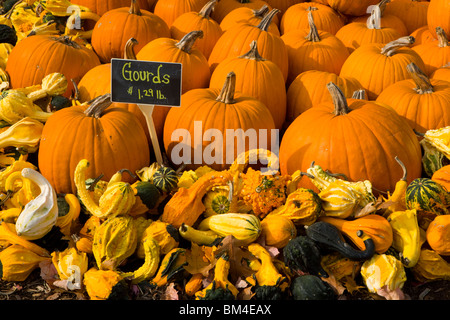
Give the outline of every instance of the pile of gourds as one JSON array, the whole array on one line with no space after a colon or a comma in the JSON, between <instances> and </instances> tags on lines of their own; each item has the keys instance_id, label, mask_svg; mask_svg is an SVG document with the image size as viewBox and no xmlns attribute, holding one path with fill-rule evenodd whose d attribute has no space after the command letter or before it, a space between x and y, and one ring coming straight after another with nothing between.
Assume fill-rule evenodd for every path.
<instances>
[{"instance_id":1,"label":"pile of gourds","mask_svg":"<svg viewBox=\"0 0 450 320\"><path fill-rule=\"evenodd\" d=\"M406 281L450 280L450 62L448 41L450 8L446 1L378 0L355 1L205 0L104 0L100 1L66 0L0 0L0 229L0 280L19 283L38 273L53 288L76 292L88 299L135 299L136 285L165 293L166 298L266 300L271 299L337 299L341 294L365 290L386 299L406 299L402 289ZM110 102L111 57L183 63L182 100L180 108L155 107L152 116L165 158L162 164L154 161L147 121L137 105ZM183 156L184 162L177 167L172 155L181 141L171 141L175 129L192 130L194 121L202 121L202 137L207 130L281 130L279 154L273 153L271 147L247 148L228 165L229 156L215 150L218 163L193 163L195 155ZM201 151L212 147L204 142Z\"/></svg>"}]
</instances>

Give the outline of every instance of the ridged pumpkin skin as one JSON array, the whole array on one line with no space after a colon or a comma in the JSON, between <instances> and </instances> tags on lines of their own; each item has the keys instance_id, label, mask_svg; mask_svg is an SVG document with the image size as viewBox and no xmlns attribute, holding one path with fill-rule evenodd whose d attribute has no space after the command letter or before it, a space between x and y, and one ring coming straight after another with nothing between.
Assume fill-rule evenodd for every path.
<instances>
[{"instance_id":1,"label":"ridged pumpkin skin","mask_svg":"<svg viewBox=\"0 0 450 320\"><path fill-rule=\"evenodd\" d=\"M10 83L12 88L20 88L40 84L43 78L49 74L56 72L62 73L68 79L72 79L77 83L85 73L101 63L94 51L68 40L68 38L45 35L36 35L24 39L15 46L9 55L6 70L10 77ZM68 85L64 95L68 98L74 88L70 80L68 81ZM70 61L70 63L65 62Z\"/></svg>"},{"instance_id":2,"label":"ridged pumpkin skin","mask_svg":"<svg viewBox=\"0 0 450 320\"><path fill-rule=\"evenodd\" d=\"M92 11L100 16L102 16L106 12L117 8L126 7L130 5L131 0L72 0L71 3L87 7ZM146 10L150 10L153 5L156 1L154 0L137 0L140 7Z\"/></svg>"},{"instance_id":3,"label":"ridged pumpkin skin","mask_svg":"<svg viewBox=\"0 0 450 320\"><path fill-rule=\"evenodd\" d=\"M403 0L392 0L386 4L385 11L384 9L385 14L392 14L400 18L406 26L408 34L410 34L415 30L419 28L427 25L427 13L429 2L427 1Z\"/></svg>"},{"instance_id":4,"label":"ridged pumpkin skin","mask_svg":"<svg viewBox=\"0 0 450 320\"><path fill-rule=\"evenodd\" d=\"M279 67L283 74L284 79L287 80L288 70L288 55L286 46L281 37L269 32L267 28L278 10L272 9L261 21L260 25L256 26L247 23L243 24L239 24L232 28L224 32L215 45L208 60L210 67L212 73L217 65L227 58L240 56L248 52L251 42L256 39L259 53L262 57L273 62Z\"/></svg>"},{"instance_id":5,"label":"ridged pumpkin skin","mask_svg":"<svg viewBox=\"0 0 450 320\"><path fill-rule=\"evenodd\" d=\"M436 27L440 27L443 28L446 34L450 36L450 14L449 16L450 8L450 3L446 0L431 0L427 12L427 23L430 30L436 38Z\"/></svg>"},{"instance_id":6,"label":"ridged pumpkin skin","mask_svg":"<svg viewBox=\"0 0 450 320\"><path fill-rule=\"evenodd\" d=\"M155 5L153 12L164 20L170 28L175 19L184 13L193 11L196 12L200 11L204 5L209 1L207 0L158 0Z\"/></svg>"},{"instance_id":7,"label":"ridged pumpkin skin","mask_svg":"<svg viewBox=\"0 0 450 320\"><path fill-rule=\"evenodd\" d=\"M41 138L38 157L40 171L55 189L56 193L75 193L74 172L78 162L82 159L88 159L90 166L85 175L94 178L103 173L105 180L109 180L117 171L126 168L133 172L147 166L150 161L148 144L144 130L135 115L122 108L108 108L99 119L84 113L86 106L81 105L62 109L54 113L45 124ZM131 182L129 175L124 175L124 182Z\"/></svg>"},{"instance_id":8,"label":"ridged pumpkin skin","mask_svg":"<svg viewBox=\"0 0 450 320\"><path fill-rule=\"evenodd\" d=\"M328 5L335 10L345 15L358 16L364 15L367 11L367 9L370 5L374 5L378 3L378 0L328 0Z\"/></svg>"},{"instance_id":9,"label":"ridged pumpkin skin","mask_svg":"<svg viewBox=\"0 0 450 320\"><path fill-rule=\"evenodd\" d=\"M256 26L260 23L262 19L269 11L269 6L264 5L260 8L256 9L250 7L244 6L236 8L231 11L224 17L220 23L220 25L223 31L224 32L229 29L240 23L248 23ZM268 27L268 31L280 36L280 31L276 20L272 20L272 21Z\"/></svg>"},{"instance_id":10,"label":"ridged pumpkin skin","mask_svg":"<svg viewBox=\"0 0 450 320\"><path fill-rule=\"evenodd\" d=\"M421 176L421 149L418 141L414 133L407 123L392 110L364 100L347 99L348 108L352 111L336 116L334 104L322 104L314 107L299 115L286 131L282 139L280 147L280 169L282 174L291 174L297 170L306 171L313 161L324 169L334 173L340 173L345 174L349 181L371 181L374 189L385 191L393 191L399 176L402 176L402 170L395 159L395 155L402 155L402 159L408 171L408 182ZM313 189L315 188L308 179L300 179L299 186Z\"/></svg>"},{"instance_id":11,"label":"ridged pumpkin skin","mask_svg":"<svg viewBox=\"0 0 450 320\"><path fill-rule=\"evenodd\" d=\"M440 26L436 32L438 41L430 41L413 47L413 50L421 57L424 62L425 66L424 72L429 76L435 71L439 68L445 65L450 62L450 51L449 34L445 34ZM450 79L447 80L450 81Z\"/></svg>"},{"instance_id":12,"label":"ridged pumpkin skin","mask_svg":"<svg viewBox=\"0 0 450 320\"><path fill-rule=\"evenodd\" d=\"M286 114L286 93L284 77L281 71L277 65L271 61L263 58L259 54L256 41L250 45L250 51L246 54L239 57L231 57L226 59L218 64L211 76L210 87L221 88L229 72L233 71L236 75L236 90L244 94L252 96L258 99L266 105L270 110L274 120L276 129L280 129L284 123Z\"/></svg>"},{"instance_id":13,"label":"ridged pumpkin skin","mask_svg":"<svg viewBox=\"0 0 450 320\"><path fill-rule=\"evenodd\" d=\"M369 100L375 100L380 93L388 86L398 81L412 78L405 67L412 62L417 65L419 69L424 70L425 66L423 61L415 51L407 46L415 40L410 37L402 37L387 44L373 43L364 45L353 51L343 65L339 76L353 77L358 80L366 91ZM393 51L387 49L400 41L405 44L403 46L394 48Z\"/></svg>"},{"instance_id":14,"label":"ridged pumpkin skin","mask_svg":"<svg viewBox=\"0 0 450 320\"><path fill-rule=\"evenodd\" d=\"M195 47L195 42L203 33L199 30L195 30L185 35L182 40L177 40L166 37L158 38L147 43L139 52L136 56L138 60L178 63L182 63L182 93L198 88L207 88L210 80L210 72L208 62L204 55L199 49Z\"/></svg>"},{"instance_id":15,"label":"ridged pumpkin skin","mask_svg":"<svg viewBox=\"0 0 450 320\"><path fill-rule=\"evenodd\" d=\"M241 7L245 7L253 9L260 9L264 5L268 5L267 1L259 0L220 0L217 5L214 11L212 12L211 17L217 22L221 23L225 16L233 10ZM270 10L273 8L269 6Z\"/></svg>"},{"instance_id":16,"label":"ridged pumpkin skin","mask_svg":"<svg viewBox=\"0 0 450 320\"><path fill-rule=\"evenodd\" d=\"M408 186L406 190L406 197L405 195L407 209L413 209L429 211L439 215L444 214L449 214L449 210L445 207L450 203L450 196L446 189L436 182L428 178L416 178Z\"/></svg>"},{"instance_id":17,"label":"ridged pumpkin skin","mask_svg":"<svg viewBox=\"0 0 450 320\"><path fill-rule=\"evenodd\" d=\"M130 6L124 7L111 10L106 13L98 20L93 29L91 43L95 51L103 63L109 63L112 58L123 58L125 43L132 37L136 39L138 43L134 46L134 50L137 54L148 42L160 37L170 37L170 30L166 23L157 15L145 10L141 10L135 2Z\"/></svg>"},{"instance_id":18,"label":"ridged pumpkin skin","mask_svg":"<svg viewBox=\"0 0 450 320\"><path fill-rule=\"evenodd\" d=\"M284 34L292 30L301 29L306 29L309 27L307 15L309 11L311 11L316 25L318 29L328 32L334 35L336 34L338 30L344 26L344 20L339 14L328 6L315 2L301 2L303 3L298 3L289 7L283 15L280 22L280 30L282 34ZM275 8L279 8L275 6Z\"/></svg>"}]
</instances>

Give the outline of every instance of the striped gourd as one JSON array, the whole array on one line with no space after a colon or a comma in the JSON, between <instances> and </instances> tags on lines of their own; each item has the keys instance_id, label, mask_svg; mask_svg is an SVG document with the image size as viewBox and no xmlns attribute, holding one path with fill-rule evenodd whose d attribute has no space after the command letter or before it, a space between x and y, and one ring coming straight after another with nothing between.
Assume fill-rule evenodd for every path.
<instances>
[{"instance_id":1,"label":"striped gourd","mask_svg":"<svg viewBox=\"0 0 450 320\"><path fill-rule=\"evenodd\" d=\"M359 202L359 198L356 192L350 186L346 184L341 180L337 179L336 181L329 183L329 185L318 194L322 202L322 207L326 216L336 217L345 219L353 214L357 207Z\"/></svg>"},{"instance_id":2,"label":"striped gourd","mask_svg":"<svg viewBox=\"0 0 450 320\"><path fill-rule=\"evenodd\" d=\"M242 245L251 243L257 239L261 232L261 226L260 219L256 216L252 214L236 213L226 213L222 214L213 215L202 220L199 225L198 230L211 230L224 237L230 235L239 240Z\"/></svg>"},{"instance_id":3,"label":"striped gourd","mask_svg":"<svg viewBox=\"0 0 450 320\"><path fill-rule=\"evenodd\" d=\"M159 168L159 169L155 171L152 177L154 185L163 192L169 192L173 190L177 187L178 179L178 177L176 171L169 167L164 167L164 166Z\"/></svg>"},{"instance_id":4,"label":"striped gourd","mask_svg":"<svg viewBox=\"0 0 450 320\"><path fill-rule=\"evenodd\" d=\"M449 209L447 208L450 204L450 194L438 183L428 178L417 178L409 184L406 190L406 205L407 209L413 209L429 211L439 215L440 214L449 214Z\"/></svg>"}]
</instances>

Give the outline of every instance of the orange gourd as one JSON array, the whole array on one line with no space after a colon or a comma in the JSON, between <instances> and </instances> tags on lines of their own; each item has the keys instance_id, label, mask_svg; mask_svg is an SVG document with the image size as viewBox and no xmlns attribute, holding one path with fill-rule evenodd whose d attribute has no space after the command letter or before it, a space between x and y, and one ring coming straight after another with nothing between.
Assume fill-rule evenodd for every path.
<instances>
[{"instance_id":1,"label":"orange gourd","mask_svg":"<svg viewBox=\"0 0 450 320\"><path fill-rule=\"evenodd\" d=\"M444 166L434 172L431 178L434 181L440 184L446 188L448 190L450 190L450 164L445 166Z\"/></svg>"},{"instance_id":2,"label":"orange gourd","mask_svg":"<svg viewBox=\"0 0 450 320\"><path fill-rule=\"evenodd\" d=\"M426 74L413 63L406 66L406 67L412 78L396 82L383 90L375 101L389 105L400 115L406 119L412 128L419 132L425 132L431 129L438 129L443 127L450 126L450 82L441 80L429 79Z\"/></svg>"},{"instance_id":3,"label":"orange gourd","mask_svg":"<svg viewBox=\"0 0 450 320\"><path fill-rule=\"evenodd\" d=\"M132 37L136 39L137 43L134 48L136 54L147 43L159 37L170 37L170 31L166 23L158 16L146 10L141 10L136 0L131 0L131 5L124 7L111 10L104 14L97 22L92 33L91 43L95 51L103 63L109 63L112 58L123 58L125 43Z\"/></svg>"},{"instance_id":4,"label":"orange gourd","mask_svg":"<svg viewBox=\"0 0 450 320\"><path fill-rule=\"evenodd\" d=\"M102 173L105 180L109 180L118 171L125 168L133 172L147 166L150 161L150 157L147 138L145 132L136 116L123 108L107 108L111 104L110 95L99 96L91 105L83 104L61 109L50 116L45 125L41 137L38 157L40 173L51 183L57 193L77 193L74 181L74 175L76 166L81 159L88 159L90 165L86 176L97 177ZM132 183L133 179L128 175L124 175L123 181Z\"/></svg>"},{"instance_id":5,"label":"orange gourd","mask_svg":"<svg viewBox=\"0 0 450 320\"><path fill-rule=\"evenodd\" d=\"M288 52L289 68L287 82L289 84L300 74L305 71L312 70L324 71L339 74L342 66L349 55L344 44L335 36L325 31L318 30L314 22L311 10L308 14L309 27L308 28L292 30L284 34L281 38L285 44Z\"/></svg>"},{"instance_id":6,"label":"orange gourd","mask_svg":"<svg viewBox=\"0 0 450 320\"><path fill-rule=\"evenodd\" d=\"M348 220L330 217L321 217L320 220L327 222L335 226L359 248L364 251L365 245L363 239L358 236L360 230L361 231L371 238L374 242L375 246L375 251L379 254L386 252L392 244L393 238L393 233L392 228L387 219L382 216L375 214L371 214L352 220Z\"/></svg>"},{"instance_id":7,"label":"orange gourd","mask_svg":"<svg viewBox=\"0 0 450 320\"><path fill-rule=\"evenodd\" d=\"M195 45L204 55L207 60L215 44L222 34L223 31L220 25L214 20L210 16L211 13L218 0L211 0L199 11L195 11L185 12L175 19L170 28L171 39L181 40L188 32L195 30L203 30L203 37L196 40Z\"/></svg>"},{"instance_id":8,"label":"orange gourd","mask_svg":"<svg viewBox=\"0 0 450 320\"><path fill-rule=\"evenodd\" d=\"M273 246L277 248L282 248L287 245L289 241L297 236L297 230L293 222L289 218L282 216L267 216L261 220L261 234L265 241L265 244L269 246Z\"/></svg>"},{"instance_id":9,"label":"orange gourd","mask_svg":"<svg viewBox=\"0 0 450 320\"><path fill-rule=\"evenodd\" d=\"M339 29L343 27L345 23L343 17L330 7L316 2L303 2L290 6L283 15L280 22L280 30L282 34L284 34L292 30L301 29L309 29L308 14L310 11L313 16L314 22L318 30L325 31L335 35Z\"/></svg>"},{"instance_id":10,"label":"orange gourd","mask_svg":"<svg viewBox=\"0 0 450 320\"><path fill-rule=\"evenodd\" d=\"M235 89L244 94L249 95L258 99L266 105L270 111L274 120L276 129L280 129L284 123L286 112L286 93L285 84L282 72L276 64L269 60L262 58L259 54L256 41L252 41L249 52L239 57L228 58L218 64L211 76L210 87L221 88L229 72L233 71L236 75L236 84Z\"/></svg>"},{"instance_id":11,"label":"orange gourd","mask_svg":"<svg viewBox=\"0 0 450 320\"><path fill-rule=\"evenodd\" d=\"M429 245L434 251L440 255L446 256L450 256L450 215L437 215L434 219L429 225L426 231L426 238Z\"/></svg>"},{"instance_id":12,"label":"orange gourd","mask_svg":"<svg viewBox=\"0 0 450 320\"><path fill-rule=\"evenodd\" d=\"M371 101L351 99L346 99L338 87L331 83L328 86L333 98L333 103L326 103L317 105L298 116L287 129L282 138L279 155L280 159L280 169L282 174L293 174L297 169L305 173L313 161L324 169L334 173L344 174L349 181L360 181L369 180L373 186L373 190L394 190L399 177L403 174L401 168L395 160L395 155L402 155L402 160L408 171L408 181L410 182L421 175L421 149L417 138L409 125L390 108L385 108ZM301 179L298 186L314 189L309 179Z\"/></svg>"}]
</instances>

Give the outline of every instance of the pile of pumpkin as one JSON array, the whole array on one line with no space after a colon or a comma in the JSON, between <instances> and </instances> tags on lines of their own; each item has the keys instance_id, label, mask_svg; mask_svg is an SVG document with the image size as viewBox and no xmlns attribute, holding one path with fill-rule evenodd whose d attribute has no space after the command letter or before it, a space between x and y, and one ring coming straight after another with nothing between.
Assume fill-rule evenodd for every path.
<instances>
[{"instance_id":1,"label":"pile of pumpkin","mask_svg":"<svg viewBox=\"0 0 450 320\"><path fill-rule=\"evenodd\" d=\"M450 278L450 64L450 7L447 1L379 0L322 0L315 2L296 0L90 0L4 0L0 2L0 167L0 246L1 280L11 282L25 281L37 268L47 284L94 299L132 299L135 286L164 290L168 297L198 299L335 299L346 290L350 293L363 289L388 299L403 299L402 287L409 278L423 282ZM155 107L152 117L166 157L164 163L154 162L146 118L135 104L110 103L110 58L120 58L183 63L181 108ZM170 157L184 141L173 140L174 129L184 128L192 134L193 121L202 121L202 138L209 129L255 131L278 129L282 133L279 156L271 152L277 145L246 149L225 166L230 156L210 147L211 136L202 146L218 163L195 163L195 153L183 154L184 164Z\"/></svg>"}]
</instances>

